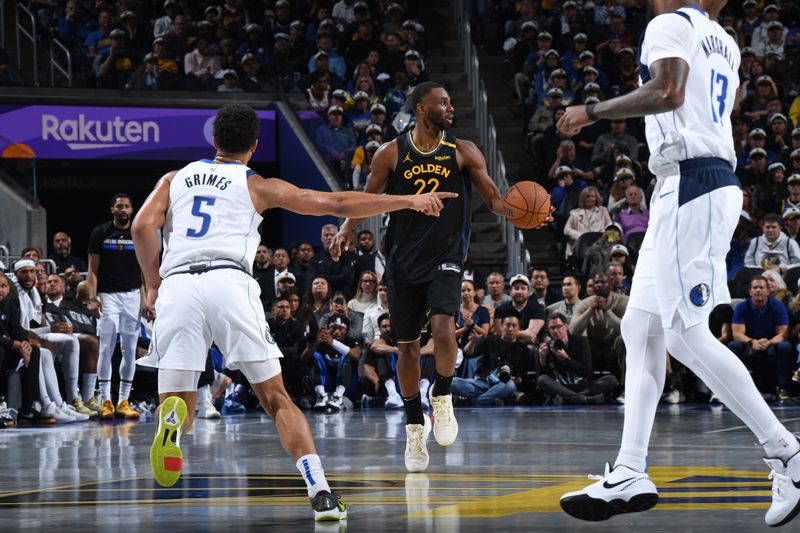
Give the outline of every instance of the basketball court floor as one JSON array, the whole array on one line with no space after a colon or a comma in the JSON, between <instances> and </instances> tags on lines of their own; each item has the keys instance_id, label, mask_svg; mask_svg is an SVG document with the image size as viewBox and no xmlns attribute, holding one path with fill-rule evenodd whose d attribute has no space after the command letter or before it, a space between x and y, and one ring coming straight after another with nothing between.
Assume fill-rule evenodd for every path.
<instances>
[{"instance_id":1,"label":"basketball court floor","mask_svg":"<svg viewBox=\"0 0 800 533\"><path fill-rule=\"evenodd\" d=\"M402 413L379 410L352 411L333 415L307 414L330 482L350 508L347 523L314 524L303 483L291 460L284 454L269 418L255 414L214 421L199 420L192 434L183 437L185 475L174 488L159 488L150 477L148 454L153 428L152 421L103 425L87 424L41 429L0 430L0 531L130 531L193 532L241 530L344 532L412 531L417 532L644 531L745 532L773 530L762 523L772 487L756 440L732 413L703 406L661 406L653 434L649 470L661 493L658 506L646 513L616 517L601 523L582 523L560 512L558 496L588 483L587 474L602 474L604 463L615 458L622 422L622 407L608 406L587 408L537 408L457 409L461 429L457 443L441 449L430 435L431 464L425 474L407 474L403 465L404 434ZM800 407L778 408L777 414L793 432L800 432ZM783 527L787 531L800 531L800 521Z\"/></svg>"}]
</instances>

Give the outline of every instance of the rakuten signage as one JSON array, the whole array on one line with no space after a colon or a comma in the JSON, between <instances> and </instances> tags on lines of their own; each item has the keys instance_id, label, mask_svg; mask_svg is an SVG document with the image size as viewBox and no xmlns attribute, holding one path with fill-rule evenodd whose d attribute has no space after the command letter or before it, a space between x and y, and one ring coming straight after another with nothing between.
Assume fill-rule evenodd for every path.
<instances>
[{"instance_id":1,"label":"rakuten signage","mask_svg":"<svg viewBox=\"0 0 800 533\"><path fill-rule=\"evenodd\" d=\"M216 109L181 109L102 107L34 106L0 106L0 153L4 157L32 157L52 159L118 159L189 160L213 156L212 125ZM256 111L261 123L258 149L253 157L254 161L274 161L276 157L276 117L274 111Z\"/></svg>"}]
</instances>

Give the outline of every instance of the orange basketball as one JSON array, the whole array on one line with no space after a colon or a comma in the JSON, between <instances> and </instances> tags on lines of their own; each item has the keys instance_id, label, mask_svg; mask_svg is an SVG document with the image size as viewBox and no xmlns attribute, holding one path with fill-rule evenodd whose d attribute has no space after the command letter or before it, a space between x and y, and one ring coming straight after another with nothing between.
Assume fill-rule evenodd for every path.
<instances>
[{"instance_id":1,"label":"orange basketball","mask_svg":"<svg viewBox=\"0 0 800 533\"><path fill-rule=\"evenodd\" d=\"M507 219L520 229L528 229L540 226L550 215L551 206L549 193L538 183L531 181L521 181L510 187L503 199Z\"/></svg>"}]
</instances>

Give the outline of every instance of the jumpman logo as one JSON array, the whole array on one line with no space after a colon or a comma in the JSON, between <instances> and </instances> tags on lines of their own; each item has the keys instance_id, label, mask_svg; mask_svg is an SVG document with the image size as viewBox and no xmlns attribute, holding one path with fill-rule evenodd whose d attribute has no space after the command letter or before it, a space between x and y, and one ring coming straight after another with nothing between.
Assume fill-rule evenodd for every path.
<instances>
[{"instance_id":1,"label":"jumpman logo","mask_svg":"<svg viewBox=\"0 0 800 533\"><path fill-rule=\"evenodd\" d=\"M403 163L405 162L409 162L413 163L413 161L410 157L410 153L407 153L402 161Z\"/></svg>"}]
</instances>

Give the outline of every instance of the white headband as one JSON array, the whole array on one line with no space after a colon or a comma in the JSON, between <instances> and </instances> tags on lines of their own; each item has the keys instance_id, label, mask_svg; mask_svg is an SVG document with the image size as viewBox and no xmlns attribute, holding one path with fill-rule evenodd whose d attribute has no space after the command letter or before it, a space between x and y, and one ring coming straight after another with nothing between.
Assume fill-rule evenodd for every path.
<instances>
[{"instance_id":1,"label":"white headband","mask_svg":"<svg viewBox=\"0 0 800 533\"><path fill-rule=\"evenodd\" d=\"M21 259L17 261L16 261L14 265L14 271L24 268L31 267L29 268L33 268L35 267L35 263L33 260L29 259Z\"/></svg>"}]
</instances>

